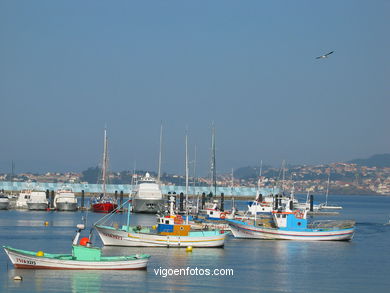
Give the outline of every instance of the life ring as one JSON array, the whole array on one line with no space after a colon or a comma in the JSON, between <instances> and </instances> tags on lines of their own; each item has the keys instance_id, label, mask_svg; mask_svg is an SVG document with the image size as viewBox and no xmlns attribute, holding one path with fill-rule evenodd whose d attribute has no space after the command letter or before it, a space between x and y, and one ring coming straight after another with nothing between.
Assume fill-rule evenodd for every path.
<instances>
[{"instance_id":1,"label":"life ring","mask_svg":"<svg viewBox=\"0 0 390 293\"><path fill-rule=\"evenodd\" d=\"M221 220L222 219L225 219L226 217L226 212L222 212L220 215Z\"/></svg>"}]
</instances>

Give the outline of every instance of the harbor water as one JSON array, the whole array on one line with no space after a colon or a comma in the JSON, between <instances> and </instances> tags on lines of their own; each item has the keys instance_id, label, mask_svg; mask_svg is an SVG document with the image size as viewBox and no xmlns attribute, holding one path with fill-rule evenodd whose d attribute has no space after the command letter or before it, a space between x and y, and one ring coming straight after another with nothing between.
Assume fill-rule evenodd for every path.
<instances>
[{"instance_id":1,"label":"harbor water","mask_svg":"<svg viewBox=\"0 0 390 293\"><path fill-rule=\"evenodd\" d=\"M390 197L378 196L331 196L330 203L344 206L339 215L329 219L356 219L356 234L351 242L308 242L236 239L229 235L224 248L194 248L192 252L175 248L145 248L103 247L103 254L108 255L124 255L138 253L146 253L152 256L146 271L83 271L14 269L4 251L0 251L0 292L388 292L390 285L388 275L390 271ZM0 211L0 244L22 249L52 253L70 253L76 224L81 223L82 216L86 217L89 227L104 215L90 212L49 212L10 210ZM155 225L155 215L132 214L130 220L132 225ZM113 219L114 225L118 225L127 220L127 214L117 214ZM195 273L185 275L163 274L176 269ZM206 270L216 271L226 275L198 275ZM245 210L246 201L235 201L239 209ZM96 233L93 238L95 246L103 246ZM23 281L14 281L13 276L22 276ZM89 232L87 227L82 236L88 236ZM316 202L325 199L317 195ZM226 203L227 208L231 202Z\"/></svg>"}]
</instances>

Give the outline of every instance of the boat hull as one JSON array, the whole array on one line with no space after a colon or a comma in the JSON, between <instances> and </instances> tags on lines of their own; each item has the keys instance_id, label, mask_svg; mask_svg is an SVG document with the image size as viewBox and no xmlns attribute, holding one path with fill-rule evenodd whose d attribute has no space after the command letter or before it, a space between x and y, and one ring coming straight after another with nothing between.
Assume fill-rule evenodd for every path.
<instances>
[{"instance_id":1,"label":"boat hull","mask_svg":"<svg viewBox=\"0 0 390 293\"><path fill-rule=\"evenodd\" d=\"M37 203L33 202L33 203L28 202L27 205L29 210L38 210L42 211L43 210L47 210L48 206L48 203Z\"/></svg>"},{"instance_id":2,"label":"boat hull","mask_svg":"<svg viewBox=\"0 0 390 293\"><path fill-rule=\"evenodd\" d=\"M239 221L228 221L232 232L234 237L241 238L261 239L284 240L312 241L347 241L352 239L354 234L354 228L331 230L324 230L302 231L291 231L274 228L257 227L252 225L247 224Z\"/></svg>"},{"instance_id":3,"label":"boat hull","mask_svg":"<svg viewBox=\"0 0 390 293\"><path fill-rule=\"evenodd\" d=\"M109 213L113 211L113 210L117 208L117 204L109 202L104 202L106 203L96 203L92 205L92 209L94 212L105 213Z\"/></svg>"},{"instance_id":4,"label":"boat hull","mask_svg":"<svg viewBox=\"0 0 390 293\"><path fill-rule=\"evenodd\" d=\"M132 206L133 212L138 213L156 213L159 211L160 207L164 205L164 200L162 199L145 199L133 198L132 201Z\"/></svg>"},{"instance_id":5,"label":"boat hull","mask_svg":"<svg viewBox=\"0 0 390 293\"><path fill-rule=\"evenodd\" d=\"M9 201L0 201L0 210L7 210L9 207Z\"/></svg>"},{"instance_id":6,"label":"boat hull","mask_svg":"<svg viewBox=\"0 0 390 293\"><path fill-rule=\"evenodd\" d=\"M56 206L58 211L76 211L78 209L77 204L78 203L72 202L57 202Z\"/></svg>"},{"instance_id":7,"label":"boat hull","mask_svg":"<svg viewBox=\"0 0 390 293\"><path fill-rule=\"evenodd\" d=\"M111 246L133 246L154 247L185 247L189 246L196 247L223 247L227 233L207 236L184 236L162 235L143 233L135 233L110 227L97 225L95 227L104 245Z\"/></svg>"},{"instance_id":8,"label":"boat hull","mask_svg":"<svg viewBox=\"0 0 390 293\"><path fill-rule=\"evenodd\" d=\"M23 253L16 251L11 248L5 248L4 249L11 261L15 268L30 269L40 269L85 270L135 270L146 269L149 258L143 258L132 260L106 261L91 261L69 260L64 260L41 257Z\"/></svg>"}]
</instances>

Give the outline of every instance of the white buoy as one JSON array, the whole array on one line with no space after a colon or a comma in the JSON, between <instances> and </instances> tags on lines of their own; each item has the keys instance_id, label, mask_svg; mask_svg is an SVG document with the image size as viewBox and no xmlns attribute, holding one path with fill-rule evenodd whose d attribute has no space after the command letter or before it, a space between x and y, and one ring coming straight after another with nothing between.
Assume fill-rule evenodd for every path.
<instances>
[{"instance_id":1,"label":"white buoy","mask_svg":"<svg viewBox=\"0 0 390 293\"><path fill-rule=\"evenodd\" d=\"M23 280L22 276L15 276L14 275L13 280L18 281L22 281Z\"/></svg>"}]
</instances>

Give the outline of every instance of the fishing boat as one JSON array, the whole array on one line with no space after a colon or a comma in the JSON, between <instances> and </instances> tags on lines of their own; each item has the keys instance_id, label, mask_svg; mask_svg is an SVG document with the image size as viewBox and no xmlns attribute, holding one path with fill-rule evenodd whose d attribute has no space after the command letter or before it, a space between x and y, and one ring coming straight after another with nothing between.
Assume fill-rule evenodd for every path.
<instances>
[{"instance_id":1,"label":"fishing boat","mask_svg":"<svg viewBox=\"0 0 390 293\"><path fill-rule=\"evenodd\" d=\"M157 213L161 208L164 204L163 195L160 186L156 180L147 172L143 178L138 182L131 195L133 212L140 213Z\"/></svg>"},{"instance_id":2,"label":"fishing boat","mask_svg":"<svg viewBox=\"0 0 390 293\"><path fill-rule=\"evenodd\" d=\"M78 208L77 203L77 199L72 189L66 186L65 186L58 190L57 189L54 199L54 208L59 211L76 211Z\"/></svg>"},{"instance_id":3,"label":"fishing boat","mask_svg":"<svg viewBox=\"0 0 390 293\"><path fill-rule=\"evenodd\" d=\"M130 215L128 212L127 224L117 228L109 226L103 224L106 219L103 218L95 224L95 227L104 244L104 245L125 246L148 246L171 247L185 247L189 246L196 247L223 247L227 233L223 230L210 228L201 230L193 229L189 223L188 210L188 164L187 135L186 138L186 214L186 218L185 222L181 215L175 214L174 208L175 196L169 197L169 210L166 214L158 215L157 220L157 225L153 226L129 226Z\"/></svg>"},{"instance_id":4,"label":"fishing boat","mask_svg":"<svg viewBox=\"0 0 390 293\"><path fill-rule=\"evenodd\" d=\"M30 269L54 269L77 270L129 270L146 269L150 256L146 254L138 254L126 256L102 256L101 248L92 247L89 241L89 238L82 238L78 244L78 240L82 229L86 228L84 224L77 225L78 231L73 241L72 250L72 254L51 254L40 251L36 252L17 249L7 246L3 246L5 251L10 259L15 268Z\"/></svg>"},{"instance_id":5,"label":"fishing boat","mask_svg":"<svg viewBox=\"0 0 390 293\"><path fill-rule=\"evenodd\" d=\"M330 240L352 240L355 229L355 222L347 220L345 221L321 221L309 222L307 218L307 209L300 209L292 210L293 204L291 199L283 206L276 206L269 219L248 219L239 221L237 220L228 220L232 232L235 237L242 238L268 239L291 240L315 241Z\"/></svg>"},{"instance_id":6,"label":"fishing boat","mask_svg":"<svg viewBox=\"0 0 390 293\"><path fill-rule=\"evenodd\" d=\"M92 210L95 212L105 213L109 213L117 208L117 201L107 196L106 187L108 163L108 145L107 132L105 128L104 133L104 149L103 153L102 172L102 193L97 197L92 200Z\"/></svg>"},{"instance_id":7,"label":"fishing boat","mask_svg":"<svg viewBox=\"0 0 390 293\"><path fill-rule=\"evenodd\" d=\"M182 216L174 213L174 197L170 197L170 213L165 215L158 216L157 225L151 226L131 226L128 224L117 228L98 223L94 225L104 245L111 246L142 246L165 247L185 247L189 246L196 247L223 247L227 233L223 230L209 228L200 230L192 228L188 221L185 221Z\"/></svg>"}]
</instances>

